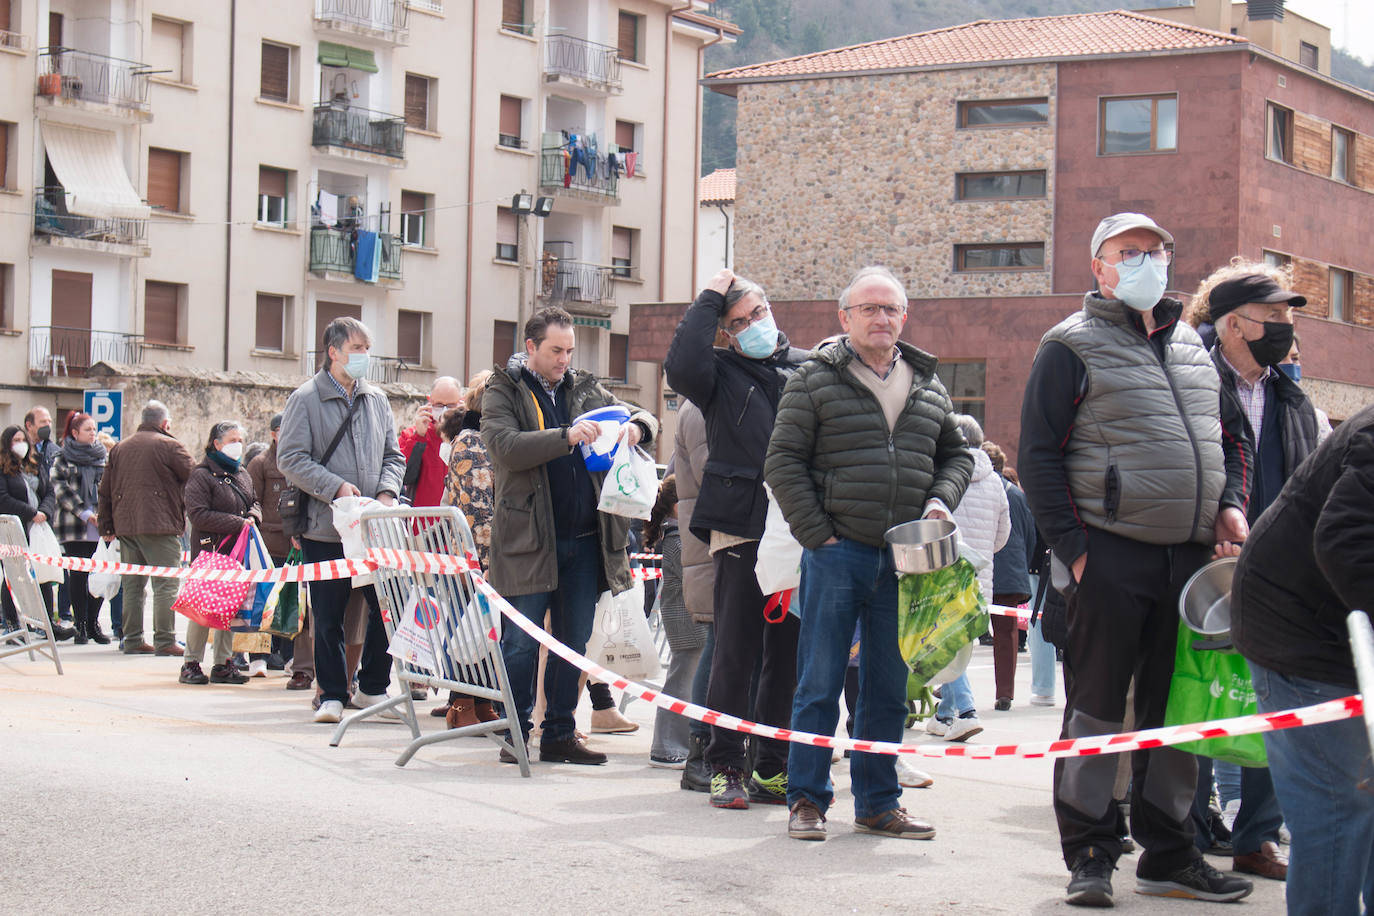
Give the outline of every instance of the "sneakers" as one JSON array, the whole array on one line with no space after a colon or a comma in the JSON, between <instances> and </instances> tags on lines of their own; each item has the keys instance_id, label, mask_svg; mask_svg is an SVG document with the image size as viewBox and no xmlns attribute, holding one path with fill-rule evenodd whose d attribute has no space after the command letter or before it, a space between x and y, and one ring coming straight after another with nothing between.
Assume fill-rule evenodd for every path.
<instances>
[{"instance_id":1,"label":"sneakers","mask_svg":"<svg viewBox=\"0 0 1374 916\"><path fill-rule=\"evenodd\" d=\"M728 809L747 809L750 804L750 797L744 786L742 772L732 768L725 768L712 774L710 784L710 806Z\"/></svg>"},{"instance_id":2,"label":"sneakers","mask_svg":"<svg viewBox=\"0 0 1374 916\"><path fill-rule=\"evenodd\" d=\"M1161 880L1153 880L1137 876L1136 893L1145 895L1202 900L1212 902L1230 902L1244 898L1253 891L1253 883L1247 879L1221 873L1200 856L1186 866Z\"/></svg>"},{"instance_id":3,"label":"sneakers","mask_svg":"<svg viewBox=\"0 0 1374 916\"><path fill-rule=\"evenodd\" d=\"M247 677L266 677L268 668L266 659L254 659L249 662L247 670Z\"/></svg>"},{"instance_id":4,"label":"sneakers","mask_svg":"<svg viewBox=\"0 0 1374 916\"><path fill-rule=\"evenodd\" d=\"M186 661L181 668L179 678L179 683L190 685L203 685L207 684L211 681L203 672L199 663L195 661Z\"/></svg>"},{"instance_id":5,"label":"sneakers","mask_svg":"<svg viewBox=\"0 0 1374 916\"><path fill-rule=\"evenodd\" d=\"M1069 905L1096 907L1114 907L1111 875L1115 868L1113 861L1098 847L1090 847L1075 862L1071 869L1072 875L1066 889L1066 901Z\"/></svg>"},{"instance_id":6,"label":"sneakers","mask_svg":"<svg viewBox=\"0 0 1374 916\"><path fill-rule=\"evenodd\" d=\"M336 700L327 700L322 702L312 718L314 722L331 724L340 722L343 714L343 704Z\"/></svg>"},{"instance_id":7,"label":"sneakers","mask_svg":"<svg viewBox=\"0 0 1374 916\"><path fill-rule=\"evenodd\" d=\"M932 715L926 722L925 730L927 734L938 737L945 737L948 731L950 723Z\"/></svg>"},{"instance_id":8,"label":"sneakers","mask_svg":"<svg viewBox=\"0 0 1374 916\"><path fill-rule=\"evenodd\" d=\"M607 755L591 750L579 738L574 737L556 741L541 740L539 758L543 762L576 764L583 765L601 765L607 763Z\"/></svg>"},{"instance_id":9,"label":"sneakers","mask_svg":"<svg viewBox=\"0 0 1374 916\"><path fill-rule=\"evenodd\" d=\"M822 841L826 839L825 816L813 802L803 797L791 807L788 825L788 836L794 839L816 841Z\"/></svg>"},{"instance_id":10,"label":"sneakers","mask_svg":"<svg viewBox=\"0 0 1374 916\"><path fill-rule=\"evenodd\" d=\"M1033 693L1030 698L1029 702L1031 706L1048 707L1052 707L1056 705L1056 701L1053 696L1043 695Z\"/></svg>"},{"instance_id":11,"label":"sneakers","mask_svg":"<svg viewBox=\"0 0 1374 916\"><path fill-rule=\"evenodd\" d=\"M676 770L683 770L687 759L686 756L663 756L649 755L649 767Z\"/></svg>"},{"instance_id":12,"label":"sneakers","mask_svg":"<svg viewBox=\"0 0 1374 916\"><path fill-rule=\"evenodd\" d=\"M240 672L230 661L224 664L214 665L210 671L209 682L217 684L243 684L248 681L248 677Z\"/></svg>"},{"instance_id":13,"label":"sneakers","mask_svg":"<svg viewBox=\"0 0 1374 916\"><path fill-rule=\"evenodd\" d=\"M964 717L962 716L946 724L945 732L942 736L946 741L955 742L962 742L982 732L983 728L976 716Z\"/></svg>"},{"instance_id":14,"label":"sneakers","mask_svg":"<svg viewBox=\"0 0 1374 916\"><path fill-rule=\"evenodd\" d=\"M788 779L785 771L765 780L755 769L750 778L748 784L748 794L750 803L778 805L786 805Z\"/></svg>"},{"instance_id":15,"label":"sneakers","mask_svg":"<svg viewBox=\"0 0 1374 916\"><path fill-rule=\"evenodd\" d=\"M358 690L351 696L351 702L361 709L365 709L393 698L385 693L378 695L370 695ZM396 707L392 706L375 714L376 718L397 721L401 720L401 716Z\"/></svg>"},{"instance_id":16,"label":"sneakers","mask_svg":"<svg viewBox=\"0 0 1374 916\"><path fill-rule=\"evenodd\" d=\"M933 779L929 774L915 768L904 760L898 759L896 769L899 785L908 788L926 788L933 785Z\"/></svg>"},{"instance_id":17,"label":"sneakers","mask_svg":"<svg viewBox=\"0 0 1374 916\"><path fill-rule=\"evenodd\" d=\"M614 706L605 709L593 710L591 717L591 732L595 734L628 734L639 730L639 725L625 717Z\"/></svg>"},{"instance_id":18,"label":"sneakers","mask_svg":"<svg viewBox=\"0 0 1374 916\"><path fill-rule=\"evenodd\" d=\"M911 817L904 808L895 808L870 817L856 817L854 823L856 832L903 839L924 840L934 839L935 833L934 827L928 823Z\"/></svg>"}]
</instances>

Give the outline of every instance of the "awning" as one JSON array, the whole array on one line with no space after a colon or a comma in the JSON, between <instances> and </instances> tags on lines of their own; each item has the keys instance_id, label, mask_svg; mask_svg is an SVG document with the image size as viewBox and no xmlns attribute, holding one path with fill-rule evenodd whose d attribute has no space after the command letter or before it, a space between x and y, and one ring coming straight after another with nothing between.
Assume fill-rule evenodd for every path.
<instances>
[{"instance_id":1,"label":"awning","mask_svg":"<svg viewBox=\"0 0 1374 916\"><path fill-rule=\"evenodd\" d=\"M147 219L151 211L135 190L125 170L116 135L112 132L61 125L44 120L41 130L47 155L65 191L68 213L105 219L116 218Z\"/></svg>"},{"instance_id":2,"label":"awning","mask_svg":"<svg viewBox=\"0 0 1374 916\"><path fill-rule=\"evenodd\" d=\"M379 69L376 63L374 51L361 49L340 44L323 41L319 43L318 61L322 66L349 68L370 73L378 73Z\"/></svg>"}]
</instances>

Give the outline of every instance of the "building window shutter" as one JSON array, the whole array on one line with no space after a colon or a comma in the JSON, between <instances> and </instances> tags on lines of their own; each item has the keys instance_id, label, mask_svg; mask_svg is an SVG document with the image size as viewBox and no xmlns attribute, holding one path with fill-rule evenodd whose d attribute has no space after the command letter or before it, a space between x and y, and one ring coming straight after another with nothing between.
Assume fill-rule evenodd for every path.
<instances>
[{"instance_id":1,"label":"building window shutter","mask_svg":"<svg viewBox=\"0 0 1374 916\"><path fill-rule=\"evenodd\" d=\"M284 297L259 293L256 298L256 326L255 347L260 350L275 351L279 352L284 351Z\"/></svg>"},{"instance_id":2,"label":"building window shutter","mask_svg":"<svg viewBox=\"0 0 1374 916\"><path fill-rule=\"evenodd\" d=\"M427 194L402 190L401 195L401 219L403 243L407 245L422 246L427 244L426 224L429 206Z\"/></svg>"},{"instance_id":3,"label":"building window shutter","mask_svg":"<svg viewBox=\"0 0 1374 916\"><path fill-rule=\"evenodd\" d=\"M287 173L283 170L267 167L260 167L259 184L259 194L272 197L283 198L287 197Z\"/></svg>"},{"instance_id":4,"label":"building window shutter","mask_svg":"<svg viewBox=\"0 0 1374 916\"><path fill-rule=\"evenodd\" d=\"M615 142L620 151L633 151L635 148L635 123L618 120L615 123Z\"/></svg>"},{"instance_id":5,"label":"building window shutter","mask_svg":"<svg viewBox=\"0 0 1374 916\"><path fill-rule=\"evenodd\" d=\"M518 234L518 222L515 212L508 208L498 208L496 226L496 258L514 261L519 259Z\"/></svg>"},{"instance_id":6,"label":"building window shutter","mask_svg":"<svg viewBox=\"0 0 1374 916\"><path fill-rule=\"evenodd\" d=\"M407 362L417 364L422 363L423 353L423 340L424 314L419 312L400 310L398 314L397 335L397 357Z\"/></svg>"},{"instance_id":7,"label":"building window shutter","mask_svg":"<svg viewBox=\"0 0 1374 916\"><path fill-rule=\"evenodd\" d=\"M631 257L632 245L632 230L621 227L614 227L612 235L612 254L613 258L629 261Z\"/></svg>"},{"instance_id":8,"label":"building window shutter","mask_svg":"<svg viewBox=\"0 0 1374 916\"><path fill-rule=\"evenodd\" d=\"M524 16L524 0L503 0L502 26L515 31L524 31L523 27L525 23Z\"/></svg>"},{"instance_id":9,"label":"building window shutter","mask_svg":"<svg viewBox=\"0 0 1374 916\"><path fill-rule=\"evenodd\" d=\"M628 361L629 335L611 333L610 338L610 345L608 373L610 379L623 381L628 380Z\"/></svg>"},{"instance_id":10,"label":"building window shutter","mask_svg":"<svg viewBox=\"0 0 1374 916\"><path fill-rule=\"evenodd\" d=\"M289 80L290 48L263 42L261 52L260 95L264 98L284 102L289 101Z\"/></svg>"},{"instance_id":11,"label":"building window shutter","mask_svg":"<svg viewBox=\"0 0 1374 916\"><path fill-rule=\"evenodd\" d=\"M407 127L423 130L429 129L429 85L430 81L426 78L406 73L405 94L405 118Z\"/></svg>"},{"instance_id":12,"label":"building window shutter","mask_svg":"<svg viewBox=\"0 0 1374 916\"><path fill-rule=\"evenodd\" d=\"M181 187L181 154L173 151L150 148L148 155L148 180L147 201L151 206L174 212L180 211Z\"/></svg>"},{"instance_id":13,"label":"building window shutter","mask_svg":"<svg viewBox=\"0 0 1374 916\"><path fill-rule=\"evenodd\" d=\"M499 130L503 140L508 137L514 139L516 143L510 145L517 145L522 135L522 101L518 98L502 95L500 99Z\"/></svg>"},{"instance_id":14,"label":"building window shutter","mask_svg":"<svg viewBox=\"0 0 1374 916\"><path fill-rule=\"evenodd\" d=\"M180 342L179 333L178 284L148 280L145 284L144 337L147 342L176 344Z\"/></svg>"},{"instance_id":15,"label":"building window shutter","mask_svg":"<svg viewBox=\"0 0 1374 916\"><path fill-rule=\"evenodd\" d=\"M493 342L493 367L504 367L516 351L516 322L496 320L493 326L494 337Z\"/></svg>"},{"instance_id":16,"label":"building window shutter","mask_svg":"<svg viewBox=\"0 0 1374 916\"><path fill-rule=\"evenodd\" d=\"M622 11L618 18L618 56L622 59L634 61L639 61L638 44L638 35L639 17Z\"/></svg>"},{"instance_id":17,"label":"building window shutter","mask_svg":"<svg viewBox=\"0 0 1374 916\"><path fill-rule=\"evenodd\" d=\"M182 69L183 55L184 26L180 23L153 17L151 24L151 58L152 69L169 71L158 75L174 82L184 82Z\"/></svg>"},{"instance_id":18,"label":"building window shutter","mask_svg":"<svg viewBox=\"0 0 1374 916\"><path fill-rule=\"evenodd\" d=\"M0 121L0 188L9 188L8 159L8 153L11 129L11 124ZM3 5L3 0L0 0L0 5Z\"/></svg>"}]
</instances>

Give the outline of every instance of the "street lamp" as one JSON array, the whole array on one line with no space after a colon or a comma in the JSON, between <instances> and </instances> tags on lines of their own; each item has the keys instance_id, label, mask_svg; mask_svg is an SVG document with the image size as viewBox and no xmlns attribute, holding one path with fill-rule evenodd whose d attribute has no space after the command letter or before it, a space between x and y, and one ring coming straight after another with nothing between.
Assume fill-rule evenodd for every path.
<instances>
[{"instance_id":1,"label":"street lamp","mask_svg":"<svg viewBox=\"0 0 1374 916\"><path fill-rule=\"evenodd\" d=\"M527 237L527 218L531 213L540 218L547 218L553 210L553 198L541 196L537 198L523 190L512 197L511 208L516 215L519 257L518 306L518 333L522 333L525 321L529 317L526 313L526 277L529 264Z\"/></svg>"}]
</instances>

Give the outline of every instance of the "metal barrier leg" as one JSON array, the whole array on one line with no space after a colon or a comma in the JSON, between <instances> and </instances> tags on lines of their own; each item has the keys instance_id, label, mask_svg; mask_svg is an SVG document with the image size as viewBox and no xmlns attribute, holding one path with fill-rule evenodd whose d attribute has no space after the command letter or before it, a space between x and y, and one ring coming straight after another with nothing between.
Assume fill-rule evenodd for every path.
<instances>
[{"instance_id":1,"label":"metal barrier leg","mask_svg":"<svg viewBox=\"0 0 1374 916\"><path fill-rule=\"evenodd\" d=\"M393 708L403 702L409 702L409 696L408 692L403 696L396 696L356 712L342 720L338 725L330 741L330 746L338 746L345 731L353 724Z\"/></svg>"},{"instance_id":2,"label":"metal barrier leg","mask_svg":"<svg viewBox=\"0 0 1374 916\"><path fill-rule=\"evenodd\" d=\"M64 673L50 619L29 562L21 557L4 557L0 564L4 572L5 581L0 588L8 587L15 603L18 630L0 639L0 658L27 653L31 662L40 654L52 660L59 676ZM28 545L22 524L15 515L0 516L0 544L24 548ZM30 623L41 629L42 635L38 638L27 628Z\"/></svg>"},{"instance_id":3,"label":"metal barrier leg","mask_svg":"<svg viewBox=\"0 0 1374 916\"><path fill-rule=\"evenodd\" d=\"M1347 618L1355 670L1363 701L1363 715L1370 744L1370 749L1374 752L1374 631L1368 613L1357 610L1351 612Z\"/></svg>"}]
</instances>

